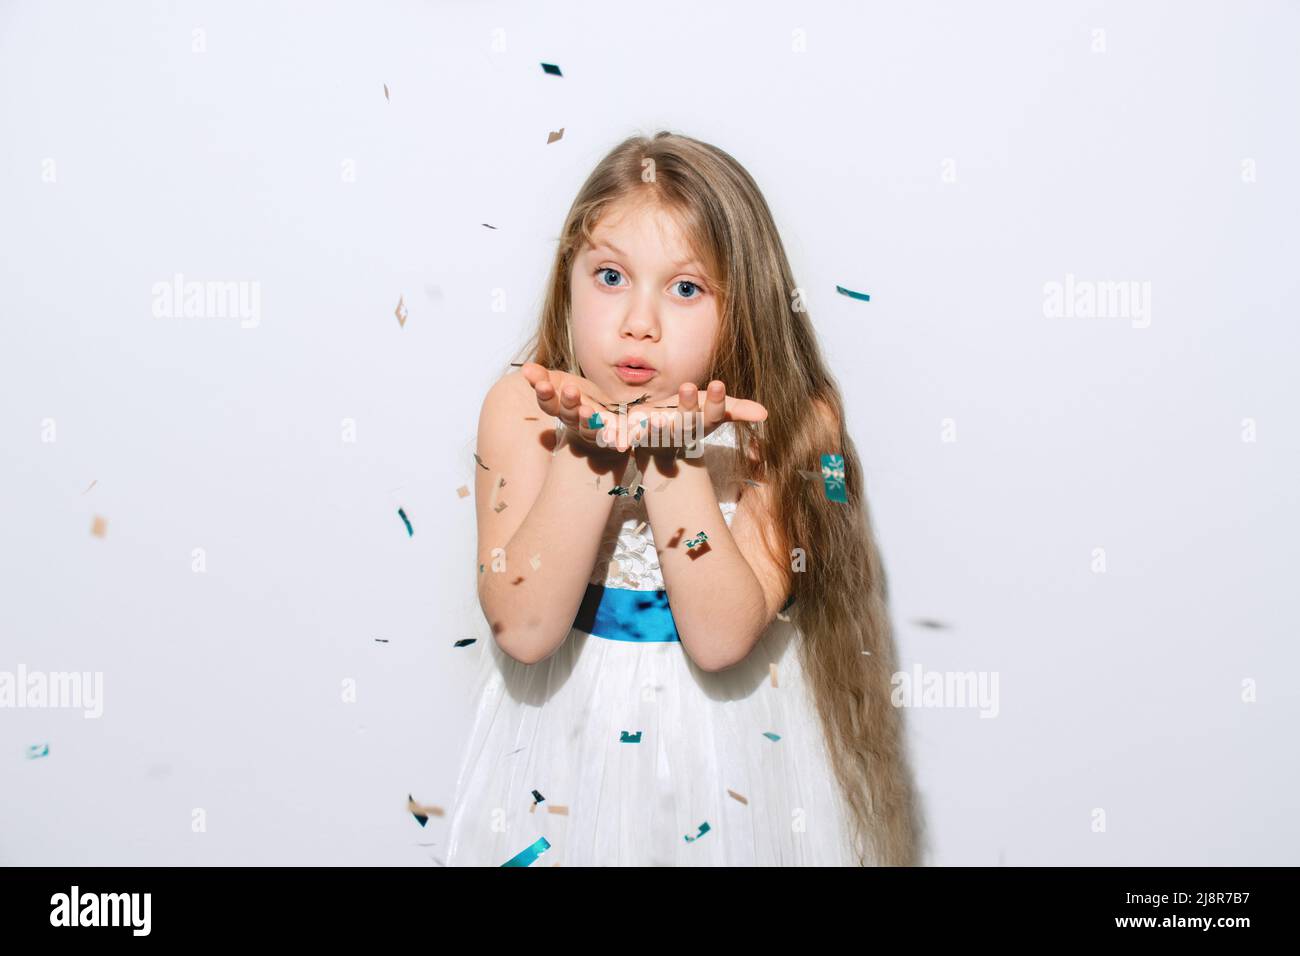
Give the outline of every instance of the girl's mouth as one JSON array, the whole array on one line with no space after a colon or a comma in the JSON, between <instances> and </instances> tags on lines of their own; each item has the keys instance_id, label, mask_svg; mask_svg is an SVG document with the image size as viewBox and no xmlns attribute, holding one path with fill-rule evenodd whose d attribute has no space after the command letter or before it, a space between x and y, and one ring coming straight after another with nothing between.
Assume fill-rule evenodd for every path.
<instances>
[{"instance_id":1,"label":"girl's mouth","mask_svg":"<svg viewBox=\"0 0 1300 956\"><path fill-rule=\"evenodd\" d=\"M656 374L655 369L622 365L616 366L617 373L623 381L629 384L637 384L646 382Z\"/></svg>"}]
</instances>

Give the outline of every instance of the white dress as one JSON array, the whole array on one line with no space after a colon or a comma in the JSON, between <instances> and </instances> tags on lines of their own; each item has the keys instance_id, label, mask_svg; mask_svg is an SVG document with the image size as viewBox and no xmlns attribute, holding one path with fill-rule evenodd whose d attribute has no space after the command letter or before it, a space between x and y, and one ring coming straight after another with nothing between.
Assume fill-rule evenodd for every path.
<instances>
[{"instance_id":1,"label":"white dress","mask_svg":"<svg viewBox=\"0 0 1300 956\"><path fill-rule=\"evenodd\" d=\"M482 656L475 694L477 710L460 768L450 826L447 866L500 866L532 847L534 866L691 866L854 865L842 795L830 769L821 727L798 665L798 633L792 624L776 618L743 662L718 673L695 667L679 640L651 640L670 614L644 501L624 494L617 497L590 581L585 612L617 590L619 615L581 613L563 644L548 658L529 666L506 656L491 638L474 644ZM727 422L704 439L704 456L728 527L735 512L737 492L718 485L720 446L735 446L734 426ZM636 601L649 610L632 612Z\"/></svg>"}]
</instances>

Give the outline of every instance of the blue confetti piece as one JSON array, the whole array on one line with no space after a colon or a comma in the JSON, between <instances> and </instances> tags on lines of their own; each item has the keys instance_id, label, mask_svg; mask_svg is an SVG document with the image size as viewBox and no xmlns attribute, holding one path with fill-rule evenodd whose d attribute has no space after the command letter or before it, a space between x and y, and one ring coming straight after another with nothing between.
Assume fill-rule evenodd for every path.
<instances>
[{"instance_id":1,"label":"blue confetti piece","mask_svg":"<svg viewBox=\"0 0 1300 956\"><path fill-rule=\"evenodd\" d=\"M544 801L545 798L540 794L540 792L535 789L531 791L535 801L535 805L539 804Z\"/></svg>"},{"instance_id":2,"label":"blue confetti piece","mask_svg":"<svg viewBox=\"0 0 1300 956\"><path fill-rule=\"evenodd\" d=\"M546 63L540 63L545 73L562 77L561 69L557 65Z\"/></svg>"},{"instance_id":3,"label":"blue confetti piece","mask_svg":"<svg viewBox=\"0 0 1300 956\"><path fill-rule=\"evenodd\" d=\"M827 498L832 501L841 502L847 502L845 490L845 464L842 456L835 454L822 454L822 474Z\"/></svg>"},{"instance_id":4,"label":"blue confetti piece","mask_svg":"<svg viewBox=\"0 0 1300 956\"><path fill-rule=\"evenodd\" d=\"M49 751L48 743L44 744L29 745L27 749L27 755L28 759L34 759L48 755Z\"/></svg>"},{"instance_id":5,"label":"blue confetti piece","mask_svg":"<svg viewBox=\"0 0 1300 956\"><path fill-rule=\"evenodd\" d=\"M773 741L778 741L780 738L780 736L774 733L770 732L763 732L763 735Z\"/></svg>"},{"instance_id":6,"label":"blue confetti piece","mask_svg":"<svg viewBox=\"0 0 1300 956\"><path fill-rule=\"evenodd\" d=\"M607 493L611 496L626 496L628 493L626 489L621 486L617 485Z\"/></svg>"},{"instance_id":7,"label":"blue confetti piece","mask_svg":"<svg viewBox=\"0 0 1300 956\"><path fill-rule=\"evenodd\" d=\"M429 819L427 815L423 815L417 812L417 807L412 795L408 794L408 808L422 828L426 825Z\"/></svg>"},{"instance_id":8,"label":"blue confetti piece","mask_svg":"<svg viewBox=\"0 0 1300 956\"><path fill-rule=\"evenodd\" d=\"M605 425L598 412L594 412L589 418L587 422L587 427L594 429L601 428Z\"/></svg>"},{"instance_id":9,"label":"blue confetti piece","mask_svg":"<svg viewBox=\"0 0 1300 956\"><path fill-rule=\"evenodd\" d=\"M849 297L864 301L870 301L870 297L869 294L852 291L842 286L836 285L836 291Z\"/></svg>"},{"instance_id":10,"label":"blue confetti piece","mask_svg":"<svg viewBox=\"0 0 1300 956\"><path fill-rule=\"evenodd\" d=\"M687 842L693 842L697 839L702 836L710 830L710 826L706 821L700 825L698 834L694 836L687 835L684 837Z\"/></svg>"},{"instance_id":11,"label":"blue confetti piece","mask_svg":"<svg viewBox=\"0 0 1300 956\"><path fill-rule=\"evenodd\" d=\"M461 639L455 642L453 647L462 647L467 646L476 642L476 639L472 638L466 639Z\"/></svg>"},{"instance_id":12,"label":"blue confetti piece","mask_svg":"<svg viewBox=\"0 0 1300 956\"><path fill-rule=\"evenodd\" d=\"M413 536L413 528L408 518L405 513L403 508L399 508L398 512L400 516L405 524L408 531L408 536Z\"/></svg>"},{"instance_id":13,"label":"blue confetti piece","mask_svg":"<svg viewBox=\"0 0 1300 956\"><path fill-rule=\"evenodd\" d=\"M643 731L637 731L634 735L626 731L621 731L620 742L625 743L640 743Z\"/></svg>"},{"instance_id":14,"label":"blue confetti piece","mask_svg":"<svg viewBox=\"0 0 1300 956\"><path fill-rule=\"evenodd\" d=\"M503 864L502 867L526 867L532 864L545 850L549 849L551 845L545 837L541 837L531 845Z\"/></svg>"}]
</instances>

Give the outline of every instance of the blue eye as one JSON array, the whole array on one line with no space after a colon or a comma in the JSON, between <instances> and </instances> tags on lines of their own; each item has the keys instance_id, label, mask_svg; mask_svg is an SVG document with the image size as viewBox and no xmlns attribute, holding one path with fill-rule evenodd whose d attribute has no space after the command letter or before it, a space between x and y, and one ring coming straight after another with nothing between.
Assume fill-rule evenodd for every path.
<instances>
[{"instance_id":1,"label":"blue eye","mask_svg":"<svg viewBox=\"0 0 1300 956\"><path fill-rule=\"evenodd\" d=\"M688 280L682 280L674 283L680 293L683 286L691 288L695 293L679 296L685 300L690 301L700 297L706 292L700 285ZM598 281L607 288L615 288L620 287L621 283L616 282L612 284L599 279L602 273L611 273L619 278L623 274L618 270L611 267L598 267L593 274L598 277Z\"/></svg>"}]
</instances>

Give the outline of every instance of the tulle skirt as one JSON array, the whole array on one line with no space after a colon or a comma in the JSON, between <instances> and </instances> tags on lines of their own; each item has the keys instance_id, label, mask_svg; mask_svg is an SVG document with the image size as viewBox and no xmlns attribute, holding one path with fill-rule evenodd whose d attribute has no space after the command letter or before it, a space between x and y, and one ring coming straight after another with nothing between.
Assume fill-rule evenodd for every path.
<instances>
[{"instance_id":1,"label":"tulle skirt","mask_svg":"<svg viewBox=\"0 0 1300 956\"><path fill-rule=\"evenodd\" d=\"M510 659L490 638L482 643L475 718L460 769L449 834L448 866L501 866L523 853L514 866L856 866L843 798L830 768L822 730L798 664L798 631L779 619L771 625L743 663L716 673L696 668L679 641L640 642L595 636L575 627L557 651L544 661L529 666Z\"/></svg>"}]
</instances>

